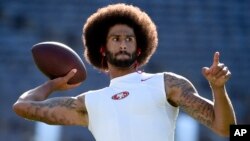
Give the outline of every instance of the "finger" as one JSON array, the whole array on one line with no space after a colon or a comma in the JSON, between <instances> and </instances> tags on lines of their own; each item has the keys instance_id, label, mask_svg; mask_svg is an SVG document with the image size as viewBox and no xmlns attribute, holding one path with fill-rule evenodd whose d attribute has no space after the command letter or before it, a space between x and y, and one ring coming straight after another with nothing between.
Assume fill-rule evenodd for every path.
<instances>
[{"instance_id":1,"label":"finger","mask_svg":"<svg viewBox=\"0 0 250 141\"><path fill-rule=\"evenodd\" d=\"M68 80L74 76L76 74L77 70L78 69L72 69L65 77L66 80Z\"/></svg>"},{"instance_id":2,"label":"finger","mask_svg":"<svg viewBox=\"0 0 250 141\"><path fill-rule=\"evenodd\" d=\"M218 75L218 73L222 71L225 67L224 63L219 63L218 65L213 67L213 71L212 74L214 75Z\"/></svg>"},{"instance_id":3,"label":"finger","mask_svg":"<svg viewBox=\"0 0 250 141\"><path fill-rule=\"evenodd\" d=\"M69 90L70 89L80 86L78 85L81 85L82 82L78 82L80 83L73 84L69 84L67 85Z\"/></svg>"},{"instance_id":4,"label":"finger","mask_svg":"<svg viewBox=\"0 0 250 141\"><path fill-rule=\"evenodd\" d=\"M230 71L229 70L225 76L225 79L228 80L231 76L232 75Z\"/></svg>"},{"instance_id":5,"label":"finger","mask_svg":"<svg viewBox=\"0 0 250 141\"><path fill-rule=\"evenodd\" d=\"M223 68L217 73L215 77L218 78L222 77L220 76L225 76L228 72L228 70L229 72L228 67L225 67Z\"/></svg>"},{"instance_id":6,"label":"finger","mask_svg":"<svg viewBox=\"0 0 250 141\"><path fill-rule=\"evenodd\" d=\"M202 70L202 74L206 77L209 75L210 71L211 70L207 67L203 67Z\"/></svg>"},{"instance_id":7,"label":"finger","mask_svg":"<svg viewBox=\"0 0 250 141\"><path fill-rule=\"evenodd\" d=\"M219 77L224 79L227 80L231 77L231 72L228 70L226 74Z\"/></svg>"},{"instance_id":8,"label":"finger","mask_svg":"<svg viewBox=\"0 0 250 141\"><path fill-rule=\"evenodd\" d=\"M80 83L72 84L70 85L74 86L78 86L81 85L82 82L78 82Z\"/></svg>"},{"instance_id":9,"label":"finger","mask_svg":"<svg viewBox=\"0 0 250 141\"><path fill-rule=\"evenodd\" d=\"M215 52L213 60L213 62L212 66L217 66L219 63L219 56L220 56L219 52Z\"/></svg>"}]
</instances>

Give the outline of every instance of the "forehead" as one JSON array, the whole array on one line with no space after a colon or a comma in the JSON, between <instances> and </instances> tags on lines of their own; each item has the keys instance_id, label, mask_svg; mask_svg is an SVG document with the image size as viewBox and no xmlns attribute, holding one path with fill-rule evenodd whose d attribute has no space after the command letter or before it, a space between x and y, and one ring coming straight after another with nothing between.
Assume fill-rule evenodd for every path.
<instances>
[{"instance_id":1,"label":"forehead","mask_svg":"<svg viewBox=\"0 0 250 141\"><path fill-rule=\"evenodd\" d=\"M117 24L113 26L112 26L109 31L108 34L108 36L117 35L134 35L134 32L132 28L124 24Z\"/></svg>"}]
</instances>

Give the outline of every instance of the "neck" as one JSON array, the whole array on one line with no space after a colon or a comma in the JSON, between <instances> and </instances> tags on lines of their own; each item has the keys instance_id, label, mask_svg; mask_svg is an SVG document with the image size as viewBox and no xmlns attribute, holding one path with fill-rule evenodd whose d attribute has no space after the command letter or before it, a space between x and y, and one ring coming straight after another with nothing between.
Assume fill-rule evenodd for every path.
<instances>
[{"instance_id":1,"label":"neck","mask_svg":"<svg viewBox=\"0 0 250 141\"><path fill-rule=\"evenodd\" d=\"M134 65L129 66L131 67L125 68L116 67L110 64L108 64L109 71L109 75L111 79L125 75L132 73L137 71L135 67L134 66Z\"/></svg>"}]
</instances>

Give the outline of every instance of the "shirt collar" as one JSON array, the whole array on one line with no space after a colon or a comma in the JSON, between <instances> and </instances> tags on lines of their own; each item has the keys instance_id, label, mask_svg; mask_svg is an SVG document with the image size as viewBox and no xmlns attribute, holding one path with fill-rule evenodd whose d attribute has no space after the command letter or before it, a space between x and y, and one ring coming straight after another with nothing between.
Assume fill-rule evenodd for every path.
<instances>
[{"instance_id":1,"label":"shirt collar","mask_svg":"<svg viewBox=\"0 0 250 141\"><path fill-rule=\"evenodd\" d=\"M111 79L110 84L110 86L117 85L115 84L126 83L126 84L133 83L137 83L141 81L141 76L142 72L138 71L139 72L135 72L125 75Z\"/></svg>"}]
</instances>

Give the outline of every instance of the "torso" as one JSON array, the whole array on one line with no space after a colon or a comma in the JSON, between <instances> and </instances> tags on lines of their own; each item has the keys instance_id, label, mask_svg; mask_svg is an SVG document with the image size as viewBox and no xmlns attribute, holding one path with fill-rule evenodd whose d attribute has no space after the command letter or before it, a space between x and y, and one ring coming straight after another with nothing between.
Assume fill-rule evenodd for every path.
<instances>
[{"instance_id":1,"label":"torso","mask_svg":"<svg viewBox=\"0 0 250 141\"><path fill-rule=\"evenodd\" d=\"M89 129L93 134L97 141L145 141L150 141L154 140L161 141L174 141L174 134L176 118L178 113L178 108L171 106L167 101L164 84L163 73L155 74L139 73L135 72L124 76L115 78L111 80L110 86L100 90L87 92L85 96L85 102L89 118Z\"/></svg>"}]
</instances>

